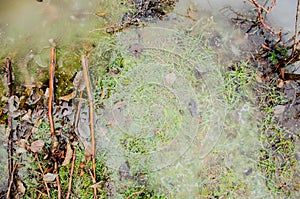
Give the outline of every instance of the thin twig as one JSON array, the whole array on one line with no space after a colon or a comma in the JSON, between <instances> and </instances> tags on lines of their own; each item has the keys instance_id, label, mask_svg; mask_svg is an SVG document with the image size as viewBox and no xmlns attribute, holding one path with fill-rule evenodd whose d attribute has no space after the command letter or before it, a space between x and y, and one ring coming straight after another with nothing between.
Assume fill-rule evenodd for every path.
<instances>
[{"instance_id":1,"label":"thin twig","mask_svg":"<svg viewBox=\"0 0 300 199\"><path fill-rule=\"evenodd\" d=\"M10 199L10 195L13 182L14 177L14 173L16 169L18 164L18 160L17 159L14 165L13 169L10 175L10 180L7 193L7 197L5 198Z\"/></svg>"},{"instance_id":2,"label":"thin twig","mask_svg":"<svg viewBox=\"0 0 300 199\"><path fill-rule=\"evenodd\" d=\"M76 157L76 151L74 148L73 155L73 156L71 168L69 180L68 190L67 194L66 199L69 199L71 192L72 185L72 181L74 170L75 161Z\"/></svg>"},{"instance_id":3,"label":"thin twig","mask_svg":"<svg viewBox=\"0 0 300 199\"><path fill-rule=\"evenodd\" d=\"M11 106L10 108L9 106L8 119L8 125L7 129L8 135L8 145L7 149L8 155L8 163L9 177L8 182L12 181L11 180L11 176L13 169L13 159L12 161L13 153L13 134L12 129L13 127L12 122L12 118L10 110L11 110ZM12 77L12 69L11 62L9 58L6 58L6 72L7 74L8 98L11 98L12 96L12 86L13 82ZM10 102L9 105L10 106Z\"/></svg>"},{"instance_id":4,"label":"thin twig","mask_svg":"<svg viewBox=\"0 0 300 199\"><path fill-rule=\"evenodd\" d=\"M280 35L281 38L281 30L277 31L276 31L270 26L265 23L262 15L262 11L263 11L267 14L268 14L272 11L276 4L276 0L273 0L270 7L268 8L270 9L267 9L263 6L258 3L254 0L247 0L251 3L257 8L257 12L258 16L257 15L258 20L263 28L264 28L270 31L274 34L276 35Z\"/></svg>"},{"instance_id":5,"label":"thin twig","mask_svg":"<svg viewBox=\"0 0 300 199\"><path fill-rule=\"evenodd\" d=\"M11 97L12 95L12 86L13 82L12 77L12 71L11 60L8 58L6 58L6 67L7 77L8 93L8 97Z\"/></svg>"},{"instance_id":6,"label":"thin twig","mask_svg":"<svg viewBox=\"0 0 300 199\"><path fill-rule=\"evenodd\" d=\"M49 76L49 91L48 108L48 114L50 126L50 131L53 139L55 137L54 122L53 123L52 110L52 103L54 95L54 76L55 58L55 48L52 48L51 51L50 61Z\"/></svg>"},{"instance_id":7,"label":"thin twig","mask_svg":"<svg viewBox=\"0 0 300 199\"><path fill-rule=\"evenodd\" d=\"M94 178L93 174L87 164L86 163L85 168L88 172L90 176L92 179L93 184L96 184L96 180Z\"/></svg>"},{"instance_id":8,"label":"thin twig","mask_svg":"<svg viewBox=\"0 0 300 199\"><path fill-rule=\"evenodd\" d=\"M103 85L102 90L100 98L100 100L101 102L104 98L106 94L106 91L104 86Z\"/></svg>"},{"instance_id":9,"label":"thin twig","mask_svg":"<svg viewBox=\"0 0 300 199\"><path fill-rule=\"evenodd\" d=\"M134 192L127 197L126 199L128 199L132 198L132 197L140 194L144 192L144 190L139 190L141 191Z\"/></svg>"},{"instance_id":10,"label":"thin twig","mask_svg":"<svg viewBox=\"0 0 300 199\"><path fill-rule=\"evenodd\" d=\"M58 165L56 160L54 163L54 173L57 174L56 179L58 194L58 199L61 199L62 194L61 189L60 181L58 173Z\"/></svg>"},{"instance_id":11,"label":"thin twig","mask_svg":"<svg viewBox=\"0 0 300 199\"><path fill-rule=\"evenodd\" d=\"M86 84L87 92L88 96L89 106L90 131L92 142L92 164L93 176L96 181L96 162L95 158L96 152L96 147L94 129L94 116L93 103L93 99L92 94L91 87L88 74L88 61L83 54L81 60L82 60L82 64L83 72ZM94 199L97 199L97 189L98 188L94 187Z\"/></svg>"},{"instance_id":12,"label":"thin twig","mask_svg":"<svg viewBox=\"0 0 300 199\"><path fill-rule=\"evenodd\" d=\"M74 128L77 128L79 119L81 105L83 93L83 91L80 91L79 99L77 107L76 115L74 124Z\"/></svg>"},{"instance_id":13,"label":"thin twig","mask_svg":"<svg viewBox=\"0 0 300 199\"><path fill-rule=\"evenodd\" d=\"M296 19L295 24L295 33L294 42L293 49L291 55L292 57L295 53L298 45L298 32L299 34L298 29L299 18L300 6L300 0L298 0L297 5Z\"/></svg>"},{"instance_id":14,"label":"thin twig","mask_svg":"<svg viewBox=\"0 0 300 199\"><path fill-rule=\"evenodd\" d=\"M53 118L52 113L52 109L54 94L54 79L55 61L55 49L53 46L51 49L50 63L49 74L49 90L48 109L48 114L50 126L50 130L52 137L53 151L54 151L58 144L55 138L55 131ZM59 175L57 175L56 178L57 187L58 193L58 199L61 199L61 195L62 195L61 191L61 187L60 182ZM58 165L57 161L55 159L54 164L54 173L56 174L58 174Z\"/></svg>"},{"instance_id":15,"label":"thin twig","mask_svg":"<svg viewBox=\"0 0 300 199\"><path fill-rule=\"evenodd\" d=\"M39 193L38 199L39 198L42 196L48 196L46 194L35 188L33 188L35 191Z\"/></svg>"},{"instance_id":16,"label":"thin twig","mask_svg":"<svg viewBox=\"0 0 300 199\"><path fill-rule=\"evenodd\" d=\"M43 176L44 174L44 172L42 168L38 157L38 152L37 154L36 152L35 157L38 163L39 168L42 174ZM43 177L43 180L46 188L47 194L49 199L51 198L50 191L49 187L48 187L47 183L44 179Z\"/></svg>"}]
</instances>

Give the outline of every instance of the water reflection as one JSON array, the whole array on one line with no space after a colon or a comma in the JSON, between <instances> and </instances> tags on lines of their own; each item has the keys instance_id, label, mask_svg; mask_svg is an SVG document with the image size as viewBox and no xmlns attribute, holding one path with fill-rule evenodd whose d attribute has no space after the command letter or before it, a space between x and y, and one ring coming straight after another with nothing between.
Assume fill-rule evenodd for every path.
<instances>
[{"instance_id":1,"label":"water reflection","mask_svg":"<svg viewBox=\"0 0 300 199\"><path fill-rule=\"evenodd\" d=\"M60 47L65 46L72 46L85 38L91 29L96 28L100 18L93 14L99 6L96 0L85 2L79 0L65 1L52 0L43 2L31 1L2 1L0 11L0 20L1 34L0 38L1 42L0 46L2 50L0 53L1 58L8 56L12 58L15 64L23 75L17 77L17 81L24 82L28 85L34 81L27 66L33 63L38 66L43 67L47 66L49 54L46 51L52 46L59 45Z\"/></svg>"},{"instance_id":2,"label":"water reflection","mask_svg":"<svg viewBox=\"0 0 300 199\"><path fill-rule=\"evenodd\" d=\"M174 12L161 21L151 24L143 28L133 28L117 35L118 43L125 65L129 69L116 78L118 83L112 96L104 101L105 110L99 124L107 133L98 140L98 148L107 151L107 165L111 171L116 171L127 161L133 171L149 171L149 177L157 187L171 198L208 198L214 196L206 193L222 186L229 191L231 186L236 186L241 190L233 191L229 197L255 197L258 190L262 195L267 192L265 187L256 185L264 182L255 168L257 159L256 154L260 146L256 128L258 120L253 105L247 101L252 102L251 91L242 100L234 99L232 103L227 103L225 97L230 88L224 90L225 81L222 73L226 67L236 59L241 59L244 50L240 50L248 44L239 30L234 30L225 20L201 9L200 1L179 1L175 8ZM120 180L113 178L117 185Z\"/></svg>"},{"instance_id":3,"label":"water reflection","mask_svg":"<svg viewBox=\"0 0 300 199\"><path fill-rule=\"evenodd\" d=\"M275 27L277 26L277 28L281 28L285 31L289 31L294 32L296 10L297 6L297 0L288 0L290 1L282 0L277 0L277 3L275 7L270 15L268 15L268 18ZM209 0L201 1L197 0L199 1L193 1L197 5L200 7L211 11L217 13L223 8L227 6L229 6L233 8L238 11L240 11L244 9L244 11L248 11L249 9L254 7L249 3L249 2L241 0ZM270 1L262 0L257 0L257 2L263 5L267 2L272 2L269 0Z\"/></svg>"},{"instance_id":4,"label":"water reflection","mask_svg":"<svg viewBox=\"0 0 300 199\"><path fill-rule=\"evenodd\" d=\"M240 101L235 108L229 108L220 92L224 83L221 73L222 67L218 63L227 63L241 56L241 48L245 43L242 35L226 26L225 20L219 22L201 9L205 8L217 11L226 4L231 3L235 6L245 6L241 1L212 1L182 0L171 15L165 21L157 23L139 31L130 30L125 33L118 34L120 48L123 58L129 62L133 60L137 63L136 67L118 79L120 83L127 81L126 85L121 84L120 91L110 98L107 103L116 102L128 98L129 103L119 109L124 112L123 121L107 130L108 134L99 146L104 147L108 143L107 138L113 144L106 147L124 147L119 151L114 149L109 151L111 163L110 167L117 170L119 165L127 158L138 166L151 166L150 170L156 172L150 176L172 194L177 194L181 197L202 197L198 195L212 187L207 180L213 181L223 176L233 182L230 186L239 185L240 189L248 188L248 193L243 193L243 196L256 196L266 194L266 189L261 184L263 180L256 169L256 153L259 143L256 133L256 115L251 103ZM2 26L1 41L1 48L5 49L0 55L4 58L8 53L17 58L16 62L24 77L25 84L33 81L27 67L32 61L40 67L47 66L49 56L47 50L52 46L56 45L65 46L81 40L99 20L94 14L97 8L97 1L52 1L39 3L35 1L20 2L14 1L4 1L0 17ZM146 159L144 154L136 154L136 150L130 145L130 141L144 141L145 137L151 140L142 146L148 151ZM144 47L140 52L143 56L131 56L127 54L129 49L134 43ZM196 113L190 115L188 109L191 101L198 105ZM196 79L190 72L195 70L206 77ZM113 117L108 119L119 119L122 113L112 113ZM152 102L152 106L144 101L144 97ZM136 135L142 136L135 140L131 138ZM193 12L188 17L187 13L188 9ZM117 136L128 135L126 139ZM170 129L175 134L170 137ZM170 81L170 75L176 76ZM145 95L140 96L140 91ZM101 122L106 118L101 117ZM142 132L146 132L144 138Z\"/></svg>"}]
</instances>

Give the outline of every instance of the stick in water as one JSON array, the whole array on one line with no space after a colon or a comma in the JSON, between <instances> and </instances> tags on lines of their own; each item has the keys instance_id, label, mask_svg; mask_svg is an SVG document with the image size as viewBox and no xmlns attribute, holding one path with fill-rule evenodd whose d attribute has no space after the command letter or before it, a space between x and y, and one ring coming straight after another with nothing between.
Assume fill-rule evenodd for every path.
<instances>
[{"instance_id":1,"label":"stick in water","mask_svg":"<svg viewBox=\"0 0 300 199\"><path fill-rule=\"evenodd\" d=\"M12 160L13 154L13 138L12 127L13 129L12 122L12 117L10 111L8 113L8 126L7 130L8 134L8 145L7 149L8 157L8 163L9 177L8 181L9 185L12 183L14 170L13 159ZM12 86L13 82L12 77L12 69L11 62L9 58L6 58L6 67L8 92L8 98L11 98L12 96ZM6 194L9 196L11 189L11 187ZM11 110L10 106L9 109L10 110Z\"/></svg>"},{"instance_id":2,"label":"stick in water","mask_svg":"<svg viewBox=\"0 0 300 199\"><path fill-rule=\"evenodd\" d=\"M82 55L81 61L82 59L82 64L83 72L86 84L87 91L89 104L90 127L90 131L92 142L92 161L93 179L94 183L96 183L96 164L95 157L96 151L95 147L96 147L95 141L94 128L94 116L93 103L93 99L92 94L91 87L88 74L88 62L84 55ZM97 189L98 188L94 187L94 199L97 199Z\"/></svg>"},{"instance_id":3,"label":"stick in water","mask_svg":"<svg viewBox=\"0 0 300 199\"><path fill-rule=\"evenodd\" d=\"M55 58L55 48L52 48L51 51L50 61L49 76L49 90L48 107L48 114L50 126L50 131L53 139L55 137L54 122L53 123L52 110L52 104L54 88L54 76Z\"/></svg>"},{"instance_id":4,"label":"stick in water","mask_svg":"<svg viewBox=\"0 0 300 199\"><path fill-rule=\"evenodd\" d=\"M52 136L53 148L54 151L57 146L57 143L55 135L55 131L52 113L53 100L54 96L54 79L55 61L55 48L52 48L51 51L50 61L49 76L49 89L48 108L48 114L50 126L50 131ZM58 193L58 199L61 199L61 195L62 195L61 191L61 187L60 182L59 175L57 175L56 178L57 187ZM58 174L58 165L57 161L55 159L54 166L54 173L56 174Z\"/></svg>"}]
</instances>

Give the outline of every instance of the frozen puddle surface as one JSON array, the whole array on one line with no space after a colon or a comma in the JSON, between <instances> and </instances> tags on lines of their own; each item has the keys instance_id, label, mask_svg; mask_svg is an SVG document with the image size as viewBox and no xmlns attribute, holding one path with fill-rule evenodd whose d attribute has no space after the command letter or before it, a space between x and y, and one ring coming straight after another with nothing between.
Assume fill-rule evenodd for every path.
<instances>
[{"instance_id":1,"label":"frozen puddle surface","mask_svg":"<svg viewBox=\"0 0 300 199\"><path fill-rule=\"evenodd\" d=\"M218 41L226 53L238 55L238 49L234 45L232 29L221 32L215 27L221 27L212 18L205 16L199 17L200 12L194 11L197 20L184 16L188 5L178 3L174 13L164 21L149 25L144 28L132 28L122 33L118 33L118 41L117 46L122 54L124 66L124 70L116 77L117 85L114 94L108 99L104 101L105 110L100 114L101 128L101 135L98 140L98 149L107 153L107 164L112 171L117 187L129 181L122 178L121 173L125 171L130 175L147 174L147 182L163 193L176 198L196 198L207 197L212 192L216 195L229 191L231 196L238 197L248 196L262 198L268 195L262 177L256 167L260 145L256 121L258 118L252 103L251 93L248 93L244 100L237 100L233 106L225 99L228 92L225 88L225 82L221 72L226 67L215 49ZM140 183L138 176L135 183Z\"/></svg>"}]
</instances>

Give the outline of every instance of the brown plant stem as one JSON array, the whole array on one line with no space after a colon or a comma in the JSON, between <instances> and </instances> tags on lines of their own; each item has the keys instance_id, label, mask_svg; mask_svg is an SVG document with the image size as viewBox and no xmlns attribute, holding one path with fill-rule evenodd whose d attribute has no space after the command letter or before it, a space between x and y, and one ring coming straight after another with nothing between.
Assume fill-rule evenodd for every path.
<instances>
[{"instance_id":1,"label":"brown plant stem","mask_svg":"<svg viewBox=\"0 0 300 199\"><path fill-rule=\"evenodd\" d=\"M91 87L88 74L88 61L83 54L81 58L82 64L83 72L86 84L87 91L89 104L89 113L90 127L90 131L92 142L92 168L94 181L96 181L96 162L95 158L96 152L96 147L94 129L94 116L93 103L93 99L92 94ZM98 188L94 187L94 199L97 199L97 189ZM95 183L97 182L92 182Z\"/></svg>"},{"instance_id":2,"label":"brown plant stem","mask_svg":"<svg viewBox=\"0 0 300 199\"><path fill-rule=\"evenodd\" d=\"M51 51L50 61L49 76L49 90L48 107L48 115L50 126L50 130L53 140L55 136L54 121L53 123L52 110L52 103L54 95L54 76L55 58L55 48L52 48Z\"/></svg>"},{"instance_id":3,"label":"brown plant stem","mask_svg":"<svg viewBox=\"0 0 300 199\"><path fill-rule=\"evenodd\" d=\"M71 194L72 182L74 170L76 155L76 150L74 149L73 153L73 157L72 162L70 174L68 187L68 191L67 194L66 199L69 199Z\"/></svg>"},{"instance_id":4,"label":"brown plant stem","mask_svg":"<svg viewBox=\"0 0 300 199\"><path fill-rule=\"evenodd\" d=\"M12 71L11 60L8 58L6 58L6 65L5 63L6 67L7 77L8 93L8 97L11 97L12 95L12 86L13 82L12 77Z\"/></svg>"},{"instance_id":5,"label":"brown plant stem","mask_svg":"<svg viewBox=\"0 0 300 199\"><path fill-rule=\"evenodd\" d=\"M297 9L295 21L295 34L293 48L291 55L291 57L293 57L296 51L297 47L299 43L298 42L298 33L299 35L298 26L299 20L300 4L300 0L298 0L297 5Z\"/></svg>"},{"instance_id":6,"label":"brown plant stem","mask_svg":"<svg viewBox=\"0 0 300 199\"><path fill-rule=\"evenodd\" d=\"M13 136L12 127L13 129L12 121L12 117L10 112L9 110L8 115L8 122L7 120L8 128L7 126L8 139L7 143L8 145L7 149L8 157L8 167L9 175L8 184L9 182L10 184L13 171L14 166L13 165L13 159L12 161L13 153ZM12 69L11 62L9 58L6 58L6 66L7 80L8 98L11 98L12 96L12 87L13 83L12 76ZM10 106L9 109L10 110Z\"/></svg>"},{"instance_id":7,"label":"brown plant stem","mask_svg":"<svg viewBox=\"0 0 300 199\"><path fill-rule=\"evenodd\" d=\"M79 121L80 109L82 100L83 92L84 91L80 91L79 99L77 107L76 116L75 117L74 128L77 128L78 122Z\"/></svg>"},{"instance_id":8,"label":"brown plant stem","mask_svg":"<svg viewBox=\"0 0 300 199\"><path fill-rule=\"evenodd\" d=\"M57 195L58 199L61 199L62 194L61 189L60 181L58 173L58 165L56 160L54 163L54 173L57 174L56 179L57 188L58 192L58 197Z\"/></svg>"},{"instance_id":9,"label":"brown plant stem","mask_svg":"<svg viewBox=\"0 0 300 199\"><path fill-rule=\"evenodd\" d=\"M56 149L58 144L55 135L55 131L53 117L52 113L54 94L54 80L55 62L55 49L53 46L51 49L50 61L49 76L49 89L48 108L48 115L50 126L50 130L52 137L53 151L57 150ZM56 179L58 194L58 199L61 199L61 194L62 196L60 181L58 173L58 164L56 160L54 162L54 173L57 174Z\"/></svg>"},{"instance_id":10,"label":"brown plant stem","mask_svg":"<svg viewBox=\"0 0 300 199\"><path fill-rule=\"evenodd\" d=\"M270 7L268 8L270 9L268 9L256 2L256 0L248 0L248 2L252 3L257 9L257 14L258 14L257 16L258 20L263 28L267 29L268 30L274 34L276 35L280 35L280 39L281 37L281 29L280 31L276 31L270 26L265 23L262 15L262 12L266 12L264 13L268 14L272 11L276 4L277 0L273 0Z\"/></svg>"},{"instance_id":11,"label":"brown plant stem","mask_svg":"<svg viewBox=\"0 0 300 199\"><path fill-rule=\"evenodd\" d=\"M14 178L14 173L16 169L18 164L18 160L17 159L14 165L13 169L10 175L10 179L7 193L6 199L10 199L11 197L10 193L11 193L12 186Z\"/></svg>"},{"instance_id":12,"label":"brown plant stem","mask_svg":"<svg viewBox=\"0 0 300 199\"><path fill-rule=\"evenodd\" d=\"M50 191L49 187L48 187L47 183L44 179L43 177L43 179L46 189L48 198L50 199L51 198ZM38 163L39 168L42 174L43 176L44 174L44 172L41 166L40 162L38 158L38 152L37 154L36 152L35 157Z\"/></svg>"}]
</instances>

